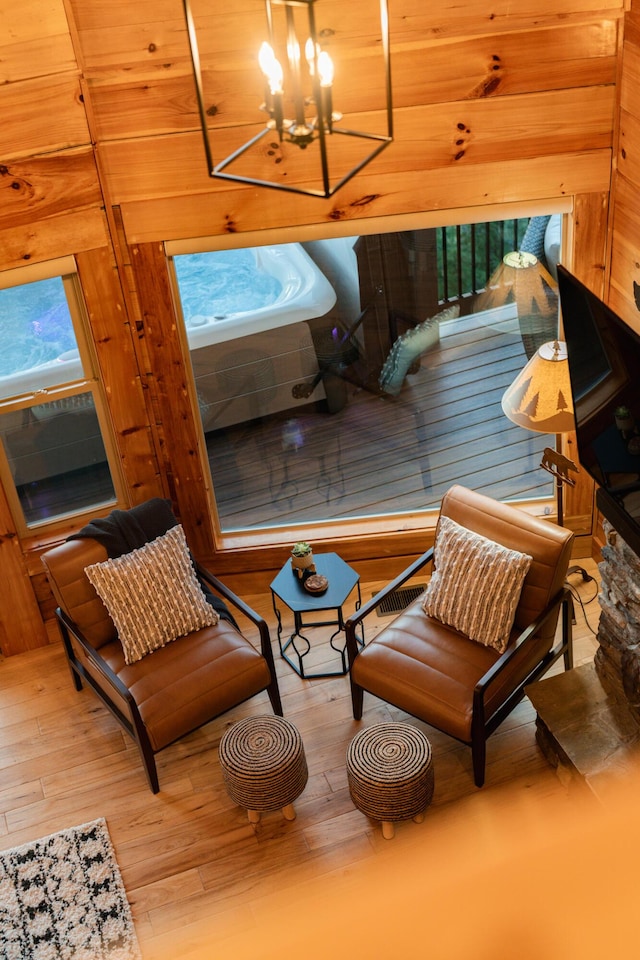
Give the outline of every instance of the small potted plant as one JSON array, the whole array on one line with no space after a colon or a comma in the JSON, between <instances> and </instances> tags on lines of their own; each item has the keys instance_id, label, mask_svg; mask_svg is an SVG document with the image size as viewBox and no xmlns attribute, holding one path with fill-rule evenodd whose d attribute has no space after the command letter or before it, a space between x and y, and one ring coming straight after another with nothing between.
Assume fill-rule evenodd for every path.
<instances>
[{"instance_id":1,"label":"small potted plant","mask_svg":"<svg viewBox=\"0 0 640 960\"><path fill-rule=\"evenodd\" d=\"M299 541L294 544L291 553L291 563L295 574L300 578L316 571L313 557L313 553L311 545L305 541Z\"/></svg>"}]
</instances>

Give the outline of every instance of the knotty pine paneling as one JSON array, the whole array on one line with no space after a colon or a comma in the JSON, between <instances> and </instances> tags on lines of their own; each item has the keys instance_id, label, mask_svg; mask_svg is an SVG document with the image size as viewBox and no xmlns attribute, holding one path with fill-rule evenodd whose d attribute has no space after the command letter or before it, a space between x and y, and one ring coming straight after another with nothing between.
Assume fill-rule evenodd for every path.
<instances>
[{"instance_id":1,"label":"knotty pine paneling","mask_svg":"<svg viewBox=\"0 0 640 960\"><path fill-rule=\"evenodd\" d=\"M592 24L533 31L527 34L506 34L496 38L478 37L428 43L394 51L392 65L395 109L454 101L611 84L615 82L617 21L603 21ZM141 65L132 70L115 71L89 80L98 138L104 140L165 134L199 128L193 78L187 63L173 62L162 67ZM205 90L218 107L218 116L211 118L211 130L220 130L228 124L262 122L258 107L262 90L254 62L250 73L235 83L218 67L214 74L204 70ZM369 93L368 73L352 70L349 87L361 112L381 106L381 97ZM576 115L571 100L566 107Z\"/></svg>"},{"instance_id":2,"label":"knotty pine paneling","mask_svg":"<svg viewBox=\"0 0 640 960\"><path fill-rule=\"evenodd\" d=\"M514 33L502 33L444 40L440 37L419 47L414 43L394 45L392 61L393 81L398 93L393 102L399 107L453 100L501 96L540 91L612 83L615 78L616 49L618 20L601 20L592 23L572 24Z\"/></svg>"},{"instance_id":3,"label":"knotty pine paneling","mask_svg":"<svg viewBox=\"0 0 640 960\"><path fill-rule=\"evenodd\" d=\"M131 329L117 275L109 247L104 246L94 251L86 251L77 255L79 274L89 317L90 327L115 432L122 473L130 496L131 505L142 502L152 497L165 495L158 472L156 454L151 430L152 412L146 405L146 369L140 364L135 347L137 333Z\"/></svg>"},{"instance_id":4,"label":"knotty pine paneling","mask_svg":"<svg viewBox=\"0 0 640 960\"><path fill-rule=\"evenodd\" d=\"M620 175L630 182L640 187L640 109L637 116L621 108L619 115L620 128L619 135L619 146L617 156L617 170Z\"/></svg>"},{"instance_id":5,"label":"knotty pine paneling","mask_svg":"<svg viewBox=\"0 0 640 960\"><path fill-rule=\"evenodd\" d=\"M638 100L638 90L640 86L640 22L635 21L630 18L625 27L624 38L624 45L622 57L622 72L620 80L620 106L628 113L640 120L640 104Z\"/></svg>"},{"instance_id":6,"label":"knotty pine paneling","mask_svg":"<svg viewBox=\"0 0 640 960\"><path fill-rule=\"evenodd\" d=\"M383 178L376 172L380 157L328 201L271 191L247 190L232 185L222 186L213 193L123 204L121 212L130 242L144 242L161 238L174 239L213 235L237 234L259 228L264 230L312 223L327 224L327 236L331 235L331 223L429 210L451 210L453 205L461 207L481 206L488 203L522 202L606 190L609 185L611 150L603 150L582 154L477 165L460 164L439 170L393 174ZM260 204L260 219L256 221L257 197Z\"/></svg>"},{"instance_id":7,"label":"knotty pine paneling","mask_svg":"<svg viewBox=\"0 0 640 960\"><path fill-rule=\"evenodd\" d=\"M0 488L0 568L2 579L2 603L0 603L0 650L5 657L48 644L48 637L27 570L26 564L19 541L15 533L14 523L4 491Z\"/></svg>"},{"instance_id":8,"label":"knotty pine paneling","mask_svg":"<svg viewBox=\"0 0 640 960\"><path fill-rule=\"evenodd\" d=\"M108 240L107 227L103 209L98 206L88 209L72 210L39 220L35 218L30 222L26 216L15 226L8 225L0 229L0 265L2 269L9 269L29 263L41 262L85 250L103 246ZM0 180L0 211L2 208L2 180ZM4 219L0 216L0 223Z\"/></svg>"},{"instance_id":9,"label":"knotty pine paneling","mask_svg":"<svg viewBox=\"0 0 640 960\"><path fill-rule=\"evenodd\" d=\"M604 287L606 246L606 231L608 212L608 192L604 188L601 193L577 194L574 198L572 248L567 250L572 270L590 289L602 296ZM566 525L576 533L575 556L588 556L591 552L590 538L593 533L594 525L593 521L594 483L586 471L580 469L574 486L564 485L564 512ZM563 436L563 452L574 462L579 463L578 449L574 432Z\"/></svg>"},{"instance_id":10,"label":"knotty pine paneling","mask_svg":"<svg viewBox=\"0 0 640 960\"><path fill-rule=\"evenodd\" d=\"M612 307L632 328L640 333L640 313L636 301L635 284L640 284L640 253L638 243L640 235L640 112L637 93L640 80L640 6L636 0L627 19L622 56L622 70L620 84L619 136L613 183L613 213L611 221L611 259L607 299Z\"/></svg>"},{"instance_id":11,"label":"knotty pine paneling","mask_svg":"<svg viewBox=\"0 0 640 960\"><path fill-rule=\"evenodd\" d=\"M175 59L189 56L182 0L137 0L136 4L124 0L68 0L82 53L83 72L89 77L99 70L110 70L142 64L161 66ZM231 18L235 16L235 10L229 5L227 14Z\"/></svg>"},{"instance_id":12,"label":"knotty pine paneling","mask_svg":"<svg viewBox=\"0 0 640 960\"><path fill-rule=\"evenodd\" d=\"M515 6L508 0L500 0L489 7L481 0L468 0L463 4L442 0L425 5L422 0L393 0L389 7L392 51L406 49L408 43L417 47L435 40L519 32L525 33L546 28L585 25L590 21L620 20L624 9L623 1L604 6L597 0L561 0L557 4L548 0ZM125 0L109 3L104 0L69 0L79 37L85 74L92 77L98 72L143 64L167 64L189 55L181 0L146 0L132 4ZM243 52L260 44L264 33L263 5L255 0L246 0L222 8L210 5L204 10L195 0L194 5L198 25L202 24L203 55L214 50ZM353 47L365 46L365 24L372 5L365 0L354 0L347 4L340 0L324 0L317 8L319 29L334 29L338 25Z\"/></svg>"},{"instance_id":13,"label":"knotty pine paneling","mask_svg":"<svg viewBox=\"0 0 640 960\"><path fill-rule=\"evenodd\" d=\"M50 155L11 160L0 167L0 230L25 225L34 225L49 218L102 205L102 197L93 150L87 146Z\"/></svg>"},{"instance_id":14,"label":"knotty pine paneling","mask_svg":"<svg viewBox=\"0 0 640 960\"><path fill-rule=\"evenodd\" d=\"M188 542L196 558L213 554L213 532L207 497L208 480L204 473L205 453L200 424L196 423L193 413L190 373L183 362L183 346L187 335L181 336L176 324L166 262L161 244L151 243L133 247L132 268L139 295L142 314L140 334L145 340L145 347L151 366L148 377L148 385L157 403L164 467L172 496L184 525Z\"/></svg>"},{"instance_id":15,"label":"knotty pine paneling","mask_svg":"<svg viewBox=\"0 0 640 960\"><path fill-rule=\"evenodd\" d=\"M615 81L617 21L612 20L519 33L409 44L393 51L392 64L395 108L470 99L610 84ZM89 82L100 139L145 136L196 128L199 124L193 78L185 58L158 66L140 63L134 68L113 70L105 75L91 73ZM261 96L261 82L255 59L248 61L241 75L232 69L239 56L236 51L228 71L217 57L214 69L203 63L205 94L219 112L210 120L212 129L262 120L258 109ZM342 109L375 110L383 101L371 82L370 65L359 63L342 65L349 78L348 90L341 91L336 83L337 97L349 95L350 103L339 102Z\"/></svg>"},{"instance_id":16,"label":"knotty pine paneling","mask_svg":"<svg viewBox=\"0 0 640 960\"><path fill-rule=\"evenodd\" d=\"M430 105L397 111L395 118L396 139L357 179L360 184L372 169L380 176L429 172L435 177L448 167L490 163L499 157L502 163L529 158L553 160L572 153L578 157L611 146L615 87L605 86L492 99ZM110 197L116 203L225 189L223 181L209 181L200 132L186 134L103 143L101 150ZM302 183L315 172L312 152L303 153L294 145L283 143L276 152L270 146L269 136L261 142L261 165L255 168L268 179L277 176L279 183ZM213 140L218 159L222 159L256 130L221 131ZM345 157L349 165L358 154L359 144L348 144ZM582 121L567 123L567 117L580 117ZM339 165L336 172L347 172L350 167ZM361 128L367 129L367 116L362 118ZM449 196L443 206L453 205ZM487 194L484 202L493 202ZM529 192L525 182L523 192Z\"/></svg>"},{"instance_id":17,"label":"knotty pine paneling","mask_svg":"<svg viewBox=\"0 0 640 960\"><path fill-rule=\"evenodd\" d=\"M6 2L0 3L0 85L30 78L50 76L78 69L65 10L64 0L24 0L18 4Z\"/></svg>"},{"instance_id":18,"label":"knotty pine paneling","mask_svg":"<svg viewBox=\"0 0 640 960\"><path fill-rule=\"evenodd\" d=\"M0 128L0 157L5 165L10 160L38 154L49 154L80 145L88 146L91 142L84 105L81 99L79 78L75 75L41 77L14 84L0 85L0 115L4 118Z\"/></svg>"},{"instance_id":19,"label":"knotty pine paneling","mask_svg":"<svg viewBox=\"0 0 640 960\"><path fill-rule=\"evenodd\" d=\"M609 211L609 197L604 183L602 193L590 192L583 195L577 193L574 198L573 233L573 247L570 258L572 269L576 276L600 297L604 297L604 288L606 257L606 230Z\"/></svg>"},{"instance_id":20,"label":"knotty pine paneling","mask_svg":"<svg viewBox=\"0 0 640 960\"><path fill-rule=\"evenodd\" d=\"M547 0L520 3L514 6L509 0L501 0L488 6L484 0L467 0L463 3L447 0L426 4L421 0L392 0L390 15L391 30L394 42L399 43L419 37L432 38L447 38L453 36L489 34L493 35L515 30L528 32L534 29L569 24L583 23L587 20L621 18L625 7L624 0L603 6L598 0L561 0L557 3Z\"/></svg>"},{"instance_id":21,"label":"knotty pine paneling","mask_svg":"<svg viewBox=\"0 0 640 960\"><path fill-rule=\"evenodd\" d=\"M640 313L636 305L634 293L634 281L640 285L640 254L638 240L640 236L640 188L619 175L616 179L616 199L612 227L612 245L610 279L608 301L614 311L620 315L633 329L640 333Z\"/></svg>"}]
</instances>

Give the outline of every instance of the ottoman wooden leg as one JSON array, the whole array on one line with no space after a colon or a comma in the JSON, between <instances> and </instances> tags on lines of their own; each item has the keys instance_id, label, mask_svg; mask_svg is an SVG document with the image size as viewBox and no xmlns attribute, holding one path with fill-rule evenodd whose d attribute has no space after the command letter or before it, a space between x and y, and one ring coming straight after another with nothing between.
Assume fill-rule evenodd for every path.
<instances>
[{"instance_id":1,"label":"ottoman wooden leg","mask_svg":"<svg viewBox=\"0 0 640 960\"><path fill-rule=\"evenodd\" d=\"M385 839L393 839L395 834L394 826L393 822L387 821L382 821L382 834Z\"/></svg>"},{"instance_id":2,"label":"ottoman wooden leg","mask_svg":"<svg viewBox=\"0 0 640 960\"><path fill-rule=\"evenodd\" d=\"M254 823L258 823L260 820L260 812L256 810L248 810L248 818L249 822Z\"/></svg>"},{"instance_id":3,"label":"ottoman wooden leg","mask_svg":"<svg viewBox=\"0 0 640 960\"><path fill-rule=\"evenodd\" d=\"M417 814L412 818L415 823L422 823L424 820L425 816L424 811Z\"/></svg>"},{"instance_id":4,"label":"ottoman wooden leg","mask_svg":"<svg viewBox=\"0 0 640 960\"><path fill-rule=\"evenodd\" d=\"M296 815L294 807L292 803L285 805L282 809L282 813L285 819L289 821L292 821L296 819Z\"/></svg>"}]
</instances>

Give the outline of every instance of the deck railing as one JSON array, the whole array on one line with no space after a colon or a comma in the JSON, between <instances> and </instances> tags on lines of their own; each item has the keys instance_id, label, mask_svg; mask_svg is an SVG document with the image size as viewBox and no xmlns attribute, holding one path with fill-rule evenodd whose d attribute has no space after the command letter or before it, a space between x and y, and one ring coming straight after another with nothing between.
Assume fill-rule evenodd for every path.
<instances>
[{"instance_id":1,"label":"deck railing","mask_svg":"<svg viewBox=\"0 0 640 960\"><path fill-rule=\"evenodd\" d=\"M529 217L500 221L440 227L436 229L436 247L438 271L438 303L444 306L459 304L461 315L472 312L474 297L483 291L491 275L506 253L519 248L529 222Z\"/></svg>"}]
</instances>

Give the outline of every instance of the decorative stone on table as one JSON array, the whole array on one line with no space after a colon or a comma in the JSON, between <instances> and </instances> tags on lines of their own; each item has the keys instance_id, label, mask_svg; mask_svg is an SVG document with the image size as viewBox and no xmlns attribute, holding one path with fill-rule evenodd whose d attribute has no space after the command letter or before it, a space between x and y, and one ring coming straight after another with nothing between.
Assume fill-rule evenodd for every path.
<instances>
[{"instance_id":1,"label":"decorative stone on table","mask_svg":"<svg viewBox=\"0 0 640 960\"><path fill-rule=\"evenodd\" d=\"M320 594L325 592L328 588L329 582L326 576L318 574L311 574L303 580L303 585L306 591L312 594Z\"/></svg>"}]
</instances>

